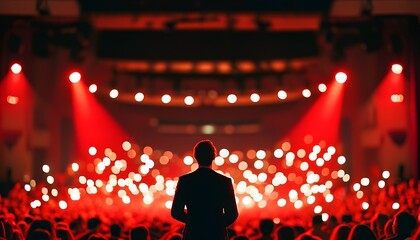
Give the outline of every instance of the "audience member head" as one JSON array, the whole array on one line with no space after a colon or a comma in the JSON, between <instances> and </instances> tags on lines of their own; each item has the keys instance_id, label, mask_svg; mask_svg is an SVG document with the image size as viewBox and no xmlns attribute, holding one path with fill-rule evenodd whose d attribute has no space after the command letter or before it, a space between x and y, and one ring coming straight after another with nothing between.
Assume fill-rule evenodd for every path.
<instances>
[{"instance_id":1,"label":"audience member head","mask_svg":"<svg viewBox=\"0 0 420 240\"><path fill-rule=\"evenodd\" d=\"M98 217L91 217L93 218L89 218L87 224L88 230L93 231L97 231L100 226L102 222L101 221Z\"/></svg>"},{"instance_id":2,"label":"audience member head","mask_svg":"<svg viewBox=\"0 0 420 240\"><path fill-rule=\"evenodd\" d=\"M416 226L416 218L412 215L405 211L401 211L395 215L393 222L393 233L399 236L405 237L409 237L410 236L414 233Z\"/></svg>"},{"instance_id":3,"label":"audience member head","mask_svg":"<svg viewBox=\"0 0 420 240\"><path fill-rule=\"evenodd\" d=\"M213 160L216 156L216 149L213 143L209 140L202 140L197 143L194 148L194 157L197 161L199 165L206 166L210 166Z\"/></svg>"},{"instance_id":4,"label":"audience member head","mask_svg":"<svg viewBox=\"0 0 420 240\"><path fill-rule=\"evenodd\" d=\"M348 237L351 230L351 228L346 224L341 224L337 226L336 226L333 230L331 234L330 240L347 240Z\"/></svg>"},{"instance_id":5,"label":"audience member head","mask_svg":"<svg viewBox=\"0 0 420 240\"><path fill-rule=\"evenodd\" d=\"M51 221L44 219L37 219L32 222L28 230L28 235L29 237L30 233L37 229L42 229L48 231L50 238L55 239L55 230L53 225ZM40 234L42 235L41 232Z\"/></svg>"},{"instance_id":6,"label":"audience member head","mask_svg":"<svg viewBox=\"0 0 420 240\"><path fill-rule=\"evenodd\" d=\"M371 240L375 240L377 239L373 232L369 227L364 224L357 224L353 226L349 234L348 240L365 240L369 239Z\"/></svg>"},{"instance_id":7,"label":"audience member head","mask_svg":"<svg viewBox=\"0 0 420 240\"><path fill-rule=\"evenodd\" d=\"M112 224L110 227L110 232L111 236L116 237L120 237L121 233L121 226L118 224Z\"/></svg>"},{"instance_id":8,"label":"audience member head","mask_svg":"<svg viewBox=\"0 0 420 240\"><path fill-rule=\"evenodd\" d=\"M47 230L39 228L37 228L32 231L28 232L28 236L27 236L26 240L50 240L52 239L50 234Z\"/></svg>"},{"instance_id":9,"label":"audience member head","mask_svg":"<svg viewBox=\"0 0 420 240\"><path fill-rule=\"evenodd\" d=\"M283 226L279 226L276 231L276 236L278 240L293 240L295 237L295 232L293 228L289 226L285 225L281 225Z\"/></svg>"},{"instance_id":10,"label":"audience member head","mask_svg":"<svg viewBox=\"0 0 420 240\"><path fill-rule=\"evenodd\" d=\"M371 228L377 237L378 238L382 238L380 237L384 236L384 232L385 226L389 218L387 215L379 213L376 213L373 217L371 222L370 224Z\"/></svg>"},{"instance_id":11,"label":"audience member head","mask_svg":"<svg viewBox=\"0 0 420 240\"><path fill-rule=\"evenodd\" d=\"M272 233L274 229L274 223L272 219L261 219L259 223L259 229L263 236L264 235L268 235L272 234Z\"/></svg>"},{"instance_id":12,"label":"audience member head","mask_svg":"<svg viewBox=\"0 0 420 240\"><path fill-rule=\"evenodd\" d=\"M343 216L342 214L341 221L343 223L352 223L353 221L353 216L350 214L344 214Z\"/></svg>"},{"instance_id":13,"label":"audience member head","mask_svg":"<svg viewBox=\"0 0 420 240\"><path fill-rule=\"evenodd\" d=\"M130 234L129 239L132 240L145 240L149 239L149 231L147 227L143 225L138 225L140 226L135 227L130 230Z\"/></svg>"}]
</instances>

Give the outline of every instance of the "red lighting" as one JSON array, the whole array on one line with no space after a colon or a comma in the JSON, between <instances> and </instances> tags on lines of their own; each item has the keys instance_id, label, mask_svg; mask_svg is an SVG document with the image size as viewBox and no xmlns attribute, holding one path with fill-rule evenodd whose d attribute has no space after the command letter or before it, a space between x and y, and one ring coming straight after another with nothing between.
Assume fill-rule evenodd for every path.
<instances>
[{"instance_id":1,"label":"red lighting","mask_svg":"<svg viewBox=\"0 0 420 240\"><path fill-rule=\"evenodd\" d=\"M392 72L396 74L401 74L403 70L403 67L399 64L393 64L391 68Z\"/></svg>"},{"instance_id":2,"label":"red lighting","mask_svg":"<svg viewBox=\"0 0 420 240\"><path fill-rule=\"evenodd\" d=\"M347 75L343 72L338 72L335 76L335 78L337 82L342 84L346 82L347 78Z\"/></svg>"},{"instance_id":3,"label":"red lighting","mask_svg":"<svg viewBox=\"0 0 420 240\"><path fill-rule=\"evenodd\" d=\"M81 74L78 72L72 72L69 76L69 78L70 82L75 83L79 82L81 78Z\"/></svg>"},{"instance_id":4,"label":"red lighting","mask_svg":"<svg viewBox=\"0 0 420 240\"><path fill-rule=\"evenodd\" d=\"M11 67L11 71L15 74L19 74L21 72L22 68L23 67L19 64L17 63L14 63Z\"/></svg>"}]
</instances>

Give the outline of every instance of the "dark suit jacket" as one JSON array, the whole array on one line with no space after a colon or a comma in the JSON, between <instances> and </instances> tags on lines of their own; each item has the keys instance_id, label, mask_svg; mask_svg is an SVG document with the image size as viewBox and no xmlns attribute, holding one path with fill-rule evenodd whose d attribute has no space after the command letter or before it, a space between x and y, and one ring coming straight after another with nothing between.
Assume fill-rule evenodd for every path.
<instances>
[{"instance_id":1,"label":"dark suit jacket","mask_svg":"<svg viewBox=\"0 0 420 240\"><path fill-rule=\"evenodd\" d=\"M213 240L226 239L227 234L226 227L232 224L237 219L238 214L233 187L232 180L229 178L217 173L210 168L200 168L195 171L180 177L177 186L176 192L173 201L171 212L172 217L186 224L184 231L184 239L191 240ZM183 210L186 205L187 210Z\"/></svg>"}]
</instances>

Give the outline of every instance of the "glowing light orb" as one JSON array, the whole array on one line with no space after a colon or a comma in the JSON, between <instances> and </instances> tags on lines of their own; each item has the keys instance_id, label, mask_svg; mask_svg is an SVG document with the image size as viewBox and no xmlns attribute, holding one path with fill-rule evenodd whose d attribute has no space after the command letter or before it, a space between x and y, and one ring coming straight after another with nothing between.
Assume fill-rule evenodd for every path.
<instances>
[{"instance_id":1,"label":"glowing light orb","mask_svg":"<svg viewBox=\"0 0 420 240\"><path fill-rule=\"evenodd\" d=\"M400 94L393 94L392 96L391 94L391 98L390 96L392 102L395 103L400 103L404 101L404 95Z\"/></svg>"},{"instance_id":2,"label":"glowing light orb","mask_svg":"<svg viewBox=\"0 0 420 240\"><path fill-rule=\"evenodd\" d=\"M337 82L342 84L346 82L347 78L347 75L343 72L339 72L335 75L335 79Z\"/></svg>"},{"instance_id":3,"label":"glowing light orb","mask_svg":"<svg viewBox=\"0 0 420 240\"><path fill-rule=\"evenodd\" d=\"M382 176L384 179L388 179L390 176L390 172L388 171L383 171Z\"/></svg>"},{"instance_id":4,"label":"glowing light orb","mask_svg":"<svg viewBox=\"0 0 420 240\"><path fill-rule=\"evenodd\" d=\"M65 209L67 208L67 203L65 201L61 200L60 202L59 200L59 207L64 210Z\"/></svg>"},{"instance_id":5,"label":"glowing light orb","mask_svg":"<svg viewBox=\"0 0 420 240\"><path fill-rule=\"evenodd\" d=\"M314 213L317 214L321 213L322 209L322 207L318 205L314 207Z\"/></svg>"},{"instance_id":6,"label":"glowing light orb","mask_svg":"<svg viewBox=\"0 0 420 240\"><path fill-rule=\"evenodd\" d=\"M135 94L135 97L134 97L137 102L139 102L143 101L145 96L144 95L143 93L139 92Z\"/></svg>"},{"instance_id":7,"label":"glowing light orb","mask_svg":"<svg viewBox=\"0 0 420 240\"><path fill-rule=\"evenodd\" d=\"M370 182L369 178L362 178L361 181L361 185L364 186L368 186Z\"/></svg>"},{"instance_id":8,"label":"glowing light orb","mask_svg":"<svg viewBox=\"0 0 420 240\"><path fill-rule=\"evenodd\" d=\"M263 150L258 150L256 154L256 157L259 159L264 159L266 156L266 152Z\"/></svg>"},{"instance_id":9,"label":"glowing light orb","mask_svg":"<svg viewBox=\"0 0 420 240\"><path fill-rule=\"evenodd\" d=\"M187 156L185 157L184 158L184 164L187 165L191 165L193 162L194 161L192 157L191 156Z\"/></svg>"},{"instance_id":10,"label":"glowing light orb","mask_svg":"<svg viewBox=\"0 0 420 240\"><path fill-rule=\"evenodd\" d=\"M369 208L369 203L365 202L362 203L362 207L365 211L366 210Z\"/></svg>"},{"instance_id":11,"label":"glowing light orb","mask_svg":"<svg viewBox=\"0 0 420 240\"><path fill-rule=\"evenodd\" d=\"M31 186L29 184L25 184L24 187L25 191L29 192L31 190Z\"/></svg>"},{"instance_id":12,"label":"glowing light orb","mask_svg":"<svg viewBox=\"0 0 420 240\"><path fill-rule=\"evenodd\" d=\"M78 72L72 72L69 76L69 78L70 82L75 83L79 82L81 79L81 74Z\"/></svg>"},{"instance_id":13,"label":"glowing light orb","mask_svg":"<svg viewBox=\"0 0 420 240\"><path fill-rule=\"evenodd\" d=\"M279 99L283 100L287 98L287 93L283 90L278 91L278 95L277 93Z\"/></svg>"},{"instance_id":14,"label":"glowing light orb","mask_svg":"<svg viewBox=\"0 0 420 240\"><path fill-rule=\"evenodd\" d=\"M321 92L325 92L327 90L327 86L324 84L322 83L318 85L318 90Z\"/></svg>"},{"instance_id":15,"label":"glowing light orb","mask_svg":"<svg viewBox=\"0 0 420 240\"><path fill-rule=\"evenodd\" d=\"M23 67L19 64L17 63L14 63L11 67L11 71L15 74L19 74L21 72L22 68Z\"/></svg>"},{"instance_id":16,"label":"glowing light orb","mask_svg":"<svg viewBox=\"0 0 420 240\"><path fill-rule=\"evenodd\" d=\"M89 92L94 93L96 92L98 88L96 84L91 84L89 87Z\"/></svg>"},{"instance_id":17,"label":"glowing light orb","mask_svg":"<svg viewBox=\"0 0 420 240\"><path fill-rule=\"evenodd\" d=\"M400 204L398 202L394 202L392 205L392 209L396 210L400 208Z\"/></svg>"},{"instance_id":18,"label":"glowing light orb","mask_svg":"<svg viewBox=\"0 0 420 240\"><path fill-rule=\"evenodd\" d=\"M162 103L167 104L170 102L171 102L171 96L168 94L166 94L162 96L161 99Z\"/></svg>"},{"instance_id":19,"label":"glowing light orb","mask_svg":"<svg viewBox=\"0 0 420 240\"><path fill-rule=\"evenodd\" d=\"M79 170L79 165L76 163L72 163L72 169L75 173L76 172Z\"/></svg>"},{"instance_id":20,"label":"glowing light orb","mask_svg":"<svg viewBox=\"0 0 420 240\"><path fill-rule=\"evenodd\" d=\"M93 147L90 147L88 151L91 156L92 156L96 155L97 151L97 149L96 148L92 146Z\"/></svg>"},{"instance_id":21,"label":"glowing light orb","mask_svg":"<svg viewBox=\"0 0 420 240\"><path fill-rule=\"evenodd\" d=\"M342 165L346 162L346 158L344 156L340 156L337 158L337 162L341 165Z\"/></svg>"},{"instance_id":22,"label":"glowing light orb","mask_svg":"<svg viewBox=\"0 0 420 240\"><path fill-rule=\"evenodd\" d=\"M385 186L385 181L381 180L378 182L378 187L380 188L384 188Z\"/></svg>"},{"instance_id":23,"label":"glowing light orb","mask_svg":"<svg viewBox=\"0 0 420 240\"><path fill-rule=\"evenodd\" d=\"M360 190L361 186L359 183L355 183L353 186L353 190L356 192Z\"/></svg>"},{"instance_id":24,"label":"glowing light orb","mask_svg":"<svg viewBox=\"0 0 420 240\"><path fill-rule=\"evenodd\" d=\"M45 165L42 166L42 169L44 173L49 173L50 169L50 167L49 166L45 164Z\"/></svg>"},{"instance_id":25,"label":"glowing light orb","mask_svg":"<svg viewBox=\"0 0 420 240\"><path fill-rule=\"evenodd\" d=\"M224 148L219 151L219 155L224 158L228 157L229 155L229 150L228 150Z\"/></svg>"},{"instance_id":26,"label":"glowing light orb","mask_svg":"<svg viewBox=\"0 0 420 240\"><path fill-rule=\"evenodd\" d=\"M194 98L191 96L186 96L184 99L184 103L189 106L193 104L194 102Z\"/></svg>"},{"instance_id":27,"label":"glowing light orb","mask_svg":"<svg viewBox=\"0 0 420 240\"><path fill-rule=\"evenodd\" d=\"M309 89L305 89L302 91L302 95L306 98L309 98L311 95L311 91Z\"/></svg>"},{"instance_id":28,"label":"glowing light orb","mask_svg":"<svg viewBox=\"0 0 420 240\"><path fill-rule=\"evenodd\" d=\"M239 159L238 155L234 154L233 153L230 157L229 155L229 161L232 163L236 163L240 160Z\"/></svg>"},{"instance_id":29,"label":"glowing light orb","mask_svg":"<svg viewBox=\"0 0 420 240\"><path fill-rule=\"evenodd\" d=\"M230 94L229 96L228 94L227 101L232 104L236 102L237 100L237 96L234 94Z\"/></svg>"},{"instance_id":30,"label":"glowing light orb","mask_svg":"<svg viewBox=\"0 0 420 240\"><path fill-rule=\"evenodd\" d=\"M259 102L260 98L260 97L257 93L253 93L252 95L251 93L250 100L255 103L258 102Z\"/></svg>"},{"instance_id":31,"label":"glowing light orb","mask_svg":"<svg viewBox=\"0 0 420 240\"><path fill-rule=\"evenodd\" d=\"M10 105L15 105L19 102L19 98L15 96L7 96L7 100L6 98L7 103L12 104Z\"/></svg>"},{"instance_id":32,"label":"glowing light orb","mask_svg":"<svg viewBox=\"0 0 420 240\"><path fill-rule=\"evenodd\" d=\"M119 93L120 92L116 89L112 89L109 94L110 97L115 99L116 98L118 97Z\"/></svg>"},{"instance_id":33,"label":"glowing light orb","mask_svg":"<svg viewBox=\"0 0 420 240\"><path fill-rule=\"evenodd\" d=\"M281 198L277 201L277 205L280 207L284 207L286 204L286 200L282 198Z\"/></svg>"},{"instance_id":34,"label":"glowing light orb","mask_svg":"<svg viewBox=\"0 0 420 240\"><path fill-rule=\"evenodd\" d=\"M277 158L279 158L283 157L284 153L282 149L276 149L274 152L274 156Z\"/></svg>"},{"instance_id":35,"label":"glowing light orb","mask_svg":"<svg viewBox=\"0 0 420 240\"><path fill-rule=\"evenodd\" d=\"M391 68L392 72L396 74L401 74L403 70L403 69L402 65L398 64L393 64Z\"/></svg>"}]
</instances>

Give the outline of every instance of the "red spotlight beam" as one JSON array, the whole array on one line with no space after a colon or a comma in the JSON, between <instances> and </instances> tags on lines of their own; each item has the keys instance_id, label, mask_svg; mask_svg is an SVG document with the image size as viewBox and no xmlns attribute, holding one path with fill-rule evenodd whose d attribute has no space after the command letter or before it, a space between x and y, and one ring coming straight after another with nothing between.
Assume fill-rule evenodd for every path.
<instances>
[{"instance_id":1,"label":"red spotlight beam","mask_svg":"<svg viewBox=\"0 0 420 240\"><path fill-rule=\"evenodd\" d=\"M319 98L303 117L294 127L287 136L293 142L295 147L299 147L299 143L303 145L303 140L306 135L312 135L314 142L325 140L330 145L335 145L338 140L340 121L342 109L343 91L343 85L335 81L332 81L327 91L320 96Z\"/></svg>"},{"instance_id":2,"label":"red spotlight beam","mask_svg":"<svg viewBox=\"0 0 420 240\"><path fill-rule=\"evenodd\" d=\"M120 149L122 150L121 144L125 141L131 141L131 137L126 133L116 121L88 90L88 89L83 82L80 82L72 84L73 100L73 105L77 146L77 155L83 159L90 159L88 153L89 147L94 146L98 148L99 151L109 147L116 150ZM123 156L122 152L118 155Z\"/></svg>"}]
</instances>

